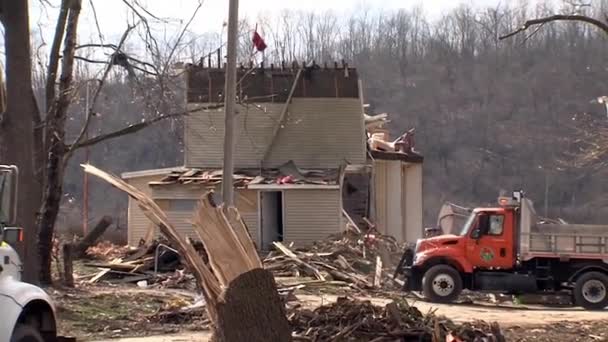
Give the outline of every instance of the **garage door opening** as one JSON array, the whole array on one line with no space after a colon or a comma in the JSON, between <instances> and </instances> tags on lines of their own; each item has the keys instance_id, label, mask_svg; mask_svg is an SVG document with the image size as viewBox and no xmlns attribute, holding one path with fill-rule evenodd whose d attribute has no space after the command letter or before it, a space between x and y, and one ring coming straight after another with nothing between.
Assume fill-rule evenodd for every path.
<instances>
[{"instance_id":1,"label":"garage door opening","mask_svg":"<svg viewBox=\"0 0 608 342\"><path fill-rule=\"evenodd\" d=\"M260 193L261 215L261 241L263 250L270 250L272 247L272 242L277 241L283 241L283 195L281 191L265 191Z\"/></svg>"}]
</instances>

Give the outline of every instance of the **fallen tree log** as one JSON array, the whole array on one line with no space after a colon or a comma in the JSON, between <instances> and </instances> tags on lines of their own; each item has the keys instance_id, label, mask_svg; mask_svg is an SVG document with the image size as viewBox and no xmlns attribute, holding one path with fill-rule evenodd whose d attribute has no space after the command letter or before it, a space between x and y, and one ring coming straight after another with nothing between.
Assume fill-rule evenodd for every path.
<instances>
[{"instance_id":1,"label":"fallen tree log","mask_svg":"<svg viewBox=\"0 0 608 342\"><path fill-rule=\"evenodd\" d=\"M107 229L113 222L112 217L108 216L104 216L92 230L78 243L73 247L73 257L77 258L81 258L85 256L87 250L90 246L94 245L97 240L104 234Z\"/></svg>"},{"instance_id":2,"label":"fallen tree log","mask_svg":"<svg viewBox=\"0 0 608 342\"><path fill-rule=\"evenodd\" d=\"M161 208L147 195L117 177L89 165L83 165L85 172L95 175L124 191L137 201L144 214L155 224L159 226L161 232L180 253L190 268L204 296L207 311L214 328L214 342L240 342L291 341L291 328L287 320L284 306L278 293L275 281L271 273L263 268L245 224L236 208L226 208L213 202L213 192L206 193L201 199L193 221L194 229L204 245L208 259L206 263L189 242L174 228Z\"/></svg>"}]
</instances>

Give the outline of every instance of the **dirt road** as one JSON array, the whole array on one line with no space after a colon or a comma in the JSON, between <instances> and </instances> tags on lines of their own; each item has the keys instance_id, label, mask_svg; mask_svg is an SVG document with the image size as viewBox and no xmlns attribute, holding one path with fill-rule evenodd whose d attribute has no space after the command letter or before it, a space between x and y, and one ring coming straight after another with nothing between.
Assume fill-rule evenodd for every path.
<instances>
[{"instance_id":1,"label":"dirt road","mask_svg":"<svg viewBox=\"0 0 608 342\"><path fill-rule=\"evenodd\" d=\"M477 304L473 305L463 304L437 304L420 301L407 300L411 305L415 306L423 313L436 309L436 314L445 316L457 322L462 322L474 320L494 321L499 322L501 326L505 327L514 326L535 326L558 322L574 322L608 320L608 310L602 311L587 311L577 308L550 308L539 306L525 305L527 306L516 306L504 304L500 306L489 304L485 305ZM304 305L312 308L335 301L338 297L333 295L318 296L298 295L298 298L302 301ZM386 299L360 297L359 299L369 299L375 304L380 305L384 305L391 301Z\"/></svg>"}]
</instances>

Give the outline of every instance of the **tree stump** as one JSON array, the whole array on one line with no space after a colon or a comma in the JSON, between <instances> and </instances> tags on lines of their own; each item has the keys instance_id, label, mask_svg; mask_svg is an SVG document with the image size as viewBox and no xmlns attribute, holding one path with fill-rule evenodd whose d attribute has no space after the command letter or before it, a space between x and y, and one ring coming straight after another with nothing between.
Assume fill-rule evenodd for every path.
<instances>
[{"instance_id":1,"label":"tree stump","mask_svg":"<svg viewBox=\"0 0 608 342\"><path fill-rule=\"evenodd\" d=\"M229 286L220 298L217 308L217 320L215 328L215 341L220 342L261 342L274 341L278 342L291 341L292 331L286 316L284 304L279 296L274 278L270 272L262 269L255 269L239 276L231 282Z\"/></svg>"}]
</instances>

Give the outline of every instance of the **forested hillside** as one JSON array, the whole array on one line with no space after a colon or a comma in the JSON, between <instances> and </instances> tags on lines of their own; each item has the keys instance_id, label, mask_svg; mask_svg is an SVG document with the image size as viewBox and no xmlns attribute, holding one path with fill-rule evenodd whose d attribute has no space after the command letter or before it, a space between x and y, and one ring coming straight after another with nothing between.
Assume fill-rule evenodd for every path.
<instances>
[{"instance_id":1,"label":"forested hillside","mask_svg":"<svg viewBox=\"0 0 608 342\"><path fill-rule=\"evenodd\" d=\"M446 200L467 205L493 203L500 190L524 189L536 202L538 211L543 215L547 204L548 215L562 217L567 220L594 223L605 222L608 184L602 180L605 176L601 151L608 147L601 144L608 125L606 106L591 101L608 93L608 35L589 24L571 22L542 25L505 40L497 39L501 35L513 31L527 19L558 13L581 11L590 16L603 17L608 11L608 1L595 1L590 8L542 4L528 5L520 0L492 8L462 7L431 21L419 9L388 12L376 9L363 10L347 15L285 12L275 17L250 18L242 23L241 59L247 63L250 51L249 32L256 22L267 41L266 63L296 60L321 64L343 59L360 70L367 100L375 113L388 112L392 117L391 129L394 136L411 127L416 127L417 149L425 155L424 194L425 225L433 224L439 206ZM183 129L179 121L167 121L139 133L91 147L91 162L98 166L116 173L181 164L183 151L181 140ZM102 114L105 127L141 120L125 80L116 76L111 87L106 88ZM91 183L91 221L104 214L121 215L123 224L126 217L126 198L101 184ZM219 47L218 35L210 34L192 40L180 53L191 63ZM66 181L66 198L82 198L82 173L76 165L84 160L81 152L72 162ZM63 226L79 224L79 208L71 208L66 200ZM73 109L74 128L82 115L76 104Z\"/></svg>"}]
</instances>

